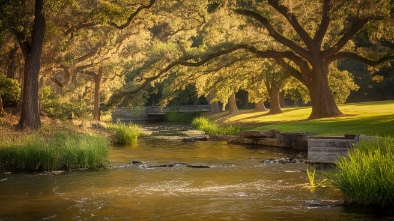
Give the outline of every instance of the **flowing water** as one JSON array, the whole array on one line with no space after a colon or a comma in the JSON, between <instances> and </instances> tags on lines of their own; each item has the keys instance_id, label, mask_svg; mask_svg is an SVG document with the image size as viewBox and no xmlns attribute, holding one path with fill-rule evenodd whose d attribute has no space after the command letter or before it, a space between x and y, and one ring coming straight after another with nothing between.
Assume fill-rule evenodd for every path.
<instances>
[{"instance_id":1,"label":"flowing water","mask_svg":"<svg viewBox=\"0 0 394 221\"><path fill-rule=\"evenodd\" d=\"M353 220L381 220L394 219L391 215L380 215L372 213L362 213L358 210L350 210L342 205L342 197L339 191L328 187L311 190L308 185L305 163L262 163L266 159L280 159L284 157L295 156L300 153L285 152L276 148L248 148L237 145L229 145L224 142L203 141L199 142L182 142L179 135L186 132L178 129L177 136L169 136L167 127L160 127L160 132L154 133L152 137L141 139L136 147L115 147L110 150L110 168L96 171L77 171L57 173L6 173L0 174L0 220L189 220ZM167 140L157 139L163 137L172 138Z\"/></svg>"}]
</instances>

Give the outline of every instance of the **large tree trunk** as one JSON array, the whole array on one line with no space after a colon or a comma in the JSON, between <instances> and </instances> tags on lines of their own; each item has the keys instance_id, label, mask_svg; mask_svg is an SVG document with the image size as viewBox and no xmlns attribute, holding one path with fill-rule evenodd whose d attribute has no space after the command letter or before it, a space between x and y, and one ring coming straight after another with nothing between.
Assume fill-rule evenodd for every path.
<instances>
[{"instance_id":1,"label":"large tree trunk","mask_svg":"<svg viewBox=\"0 0 394 221\"><path fill-rule=\"evenodd\" d=\"M328 72L326 67L325 69L323 64L323 67L319 68L314 74L314 78L312 83L306 83L307 88L308 88L311 100L312 106L312 111L308 119L315 119L329 117L333 117L342 115L342 112L338 108L334 100L334 98L328 83Z\"/></svg>"},{"instance_id":2,"label":"large tree trunk","mask_svg":"<svg viewBox=\"0 0 394 221\"><path fill-rule=\"evenodd\" d=\"M100 121L100 93L101 87L102 71L102 67L100 67L97 74L95 75L94 76L95 87L94 96L94 120Z\"/></svg>"},{"instance_id":3,"label":"large tree trunk","mask_svg":"<svg viewBox=\"0 0 394 221\"><path fill-rule=\"evenodd\" d=\"M239 112L237 107L235 93L232 93L228 100L229 106L230 115L231 114L238 114Z\"/></svg>"},{"instance_id":4,"label":"large tree trunk","mask_svg":"<svg viewBox=\"0 0 394 221\"><path fill-rule=\"evenodd\" d=\"M38 93L39 81L39 75L41 64L41 55L42 51L45 32L45 18L43 12L43 0L35 0L35 16L33 28L32 33L31 44L27 41L20 41L19 43L23 53L25 61L24 70L24 78L22 94L23 99L21 108L22 110L20 120L18 125L20 129L28 129L35 130L39 128L41 124L40 120L39 107L39 98Z\"/></svg>"},{"instance_id":5,"label":"large tree trunk","mask_svg":"<svg viewBox=\"0 0 394 221\"><path fill-rule=\"evenodd\" d=\"M270 104L270 109L268 113L271 114L278 114L283 113L280 106L279 97L279 93L280 89L276 84L271 82L271 84L267 83L266 83L269 94Z\"/></svg>"},{"instance_id":6,"label":"large tree trunk","mask_svg":"<svg viewBox=\"0 0 394 221\"><path fill-rule=\"evenodd\" d=\"M266 107L265 106L263 101L259 101L259 102L255 104L255 111L258 112L267 111Z\"/></svg>"}]
</instances>

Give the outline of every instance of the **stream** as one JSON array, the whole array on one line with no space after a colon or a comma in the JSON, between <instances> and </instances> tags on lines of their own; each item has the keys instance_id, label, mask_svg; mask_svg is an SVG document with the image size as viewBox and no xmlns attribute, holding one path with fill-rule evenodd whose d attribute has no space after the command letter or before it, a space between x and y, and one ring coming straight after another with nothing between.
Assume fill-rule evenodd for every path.
<instances>
[{"instance_id":1,"label":"stream","mask_svg":"<svg viewBox=\"0 0 394 221\"><path fill-rule=\"evenodd\" d=\"M110 168L94 171L84 170L58 173L0 173L0 220L189 220L293 220L394 220L392 215L365 212L344 206L341 192L331 187L320 187L313 190L307 188L308 182L305 163L300 162L283 164L264 160L300 157L303 153L287 151L276 148L247 147L238 145L229 145L225 142L205 141L185 142L185 138L200 134L186 126L159 126L149 125L144 127L146 131L150 131L151 136L140 139L135 147L112 147L110 153Z\"/></svg>"}]
</instances>

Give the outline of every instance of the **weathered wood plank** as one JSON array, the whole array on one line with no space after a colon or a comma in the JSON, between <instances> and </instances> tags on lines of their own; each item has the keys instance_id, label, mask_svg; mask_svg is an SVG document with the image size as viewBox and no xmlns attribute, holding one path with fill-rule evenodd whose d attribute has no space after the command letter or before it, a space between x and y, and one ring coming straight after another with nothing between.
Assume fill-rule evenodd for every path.
<instances>
[{"instance_id":1,"label":"weathered wood plank","mask_svg":"<svg viewBox=\"0 0 394 221\"><path fill-rule=\"evenodd\" d=\"M308 139L308 162L313 163L335 163L341 156L345 156L350 148L351 148L356 141L353 139L346 139L342 138L336 139L331 138L327 139Z\"/></svg>"},{"instance_id":2,"label":"weathered wood plank","mask_svg":"<svg viewBox=\"0 0 394 221\"><path fill-rule=\"evenodd\" d=\"M355 142L354 140L344 139L309 139L308 142L308 146L315 147L332 147L347 148L351 147L354 142Z\"/></svg>"}]
</instances>

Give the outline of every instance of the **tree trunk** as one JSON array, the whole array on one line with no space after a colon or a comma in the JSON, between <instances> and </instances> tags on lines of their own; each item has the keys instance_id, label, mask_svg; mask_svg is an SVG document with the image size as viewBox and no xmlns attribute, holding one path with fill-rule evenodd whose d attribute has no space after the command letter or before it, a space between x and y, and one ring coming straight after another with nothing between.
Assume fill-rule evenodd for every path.
<instances>
[{"instance_id":1,"label":"tree trunk","mask_svg":"<svg viewBox=\"0 0 394 221\"><path fill-rule=\"evenodd\" d=\"M209 94L205 97L207 102L210 106L210 113L211 115L216 114L221 112L221 110L219 106L218 102L215 102L211 103L212 99L212 95L210 94Z\"/></svg>"},{"instance_id":2,"label":"tree trunk","mask_svg":"<svg viewBox=\"0 0 394 221\"><path fill-rule=\"evenodd\" d=\"M3 104L2 99L0 94L0 115L3 114L4 110L3 109Z\"/></svg>"},{"instance_id":3,"label":"tree trunk","mask_svg":"<svg viewBox=\"0 0 394 221\"><path fill-rule=\"evenodd\" d=\"M265 106L263 101L259 101L259 102L255 104L255 111L258 112L267 111L266 107Z\"/></svg>"},{"instance_id":4,"label":"tree trunk","mask_svg":"<svg viewBox=\"0 0 394 221\"><path fill-rule=\"evenodd\" d=\"M15 79L17 70L16 59L16 55L19 48L18 44L15 44L14 46L9 53L8 56L7 77L8 78L10 78Z\"/></svg>"},{"instance_id":5,"label":"tree trunk","mask_svg":"<svg viewBox=\"0 0 394 221\"><path fill-rule=\"evenodd\" d=\"M229 99L228 98L229 108L230 114L238 114L239 112L237 107L235 93L232 93Z\"/></svg>"},{"instance_id":6,"label":"tree trunk","mask_svg":"<svg viewBox=\"0 0 394 221\"><path fill-rule=\"evenodd\" d=\"M279 97L280 107L283 108L286 106L285 103L285 99L284 92L282 91L280 92L279 93Z\"/></svg>"},{"instance_id":7,"label":"tree trunk","mask_svg":"<svg viewBox=\"0 0 394 221\"><path fill-rule=\"evenodd\" d=\"M269 114L278 114L283 113L280 106L279 97L279 88L276 84L271 82L271 84L266 83L269 94L270 104L270 109L268 113Z\"/></svg>"},{"instance_id":8,"label":"tree trunk","mask_svg":"<svg viewBox=\"0 0 394 221\"><path fill-rule=\"evenodd\" d=\"M70 83L73 75L74 77L75 73L75 67L73 66L69 67L64 67L64 76L62 84L65 86L68 86Z\"/></svg>"},{"instance_id":9,"label":"tree trunk","mask_svg":"<svg viewBox=\"0 0 394 221\"><path fill-rule=\"evenodd\" d=\"M328 82L328 72L326 67L325 69L323 64L322 67L318 68L313 74L314 78L312 83L306 83L305 85L307 86L311 100L312 106L312 110L311 114L308 119L315 119L329 117L333 117L342 115L342 112L338 108L335 102L330 88Z\"/></svg>"},{"instance_id":10,"label":"tree trunk","mask_svg":"<svg viewBox=\"0 0 394 221\"><path fill-rule=\"evenodd\" d=\"M25 61L24 70L24 81L22 93L23 101L22 100L21 115L18 127L23 130L27 129L34 130L39 128L41 124L40 120L39 107L39 98L38 93L39 81L39 75L41 64L41 55L42 51L45 32L45 18L43 12L43 0L35 0L35 15L33 28L32 33L31 44L27 41L19 41L19 43L23 53Z\"/></svg>"},{"instance_id":11,"label":"tree trunk","mask_svg":"<svg viewBox=\"0 0 394 221\"><path fill-rule=\"evenodd\" d=\"M100 121L100 91L101 87L102 71L102 67L100 67L97 74L95 75L94 76L95 87L94 96L94 120Z\"/></svg>"}]
</instances>

